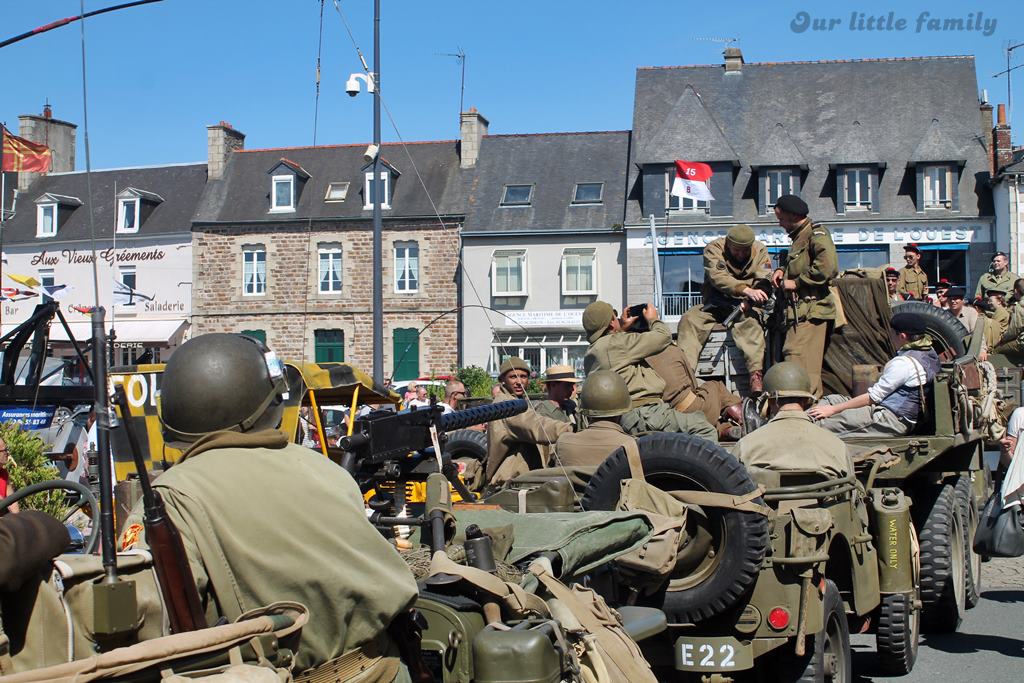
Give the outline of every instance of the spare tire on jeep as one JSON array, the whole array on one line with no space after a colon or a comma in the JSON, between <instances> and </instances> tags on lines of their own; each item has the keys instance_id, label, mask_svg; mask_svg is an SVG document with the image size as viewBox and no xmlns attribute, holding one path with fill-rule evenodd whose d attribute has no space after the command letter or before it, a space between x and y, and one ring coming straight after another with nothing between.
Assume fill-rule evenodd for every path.
<instances>
[{"instance_id":1,"label":"spare tire on jeep","mask_svg":"<svg viewBox=\"0 0 1024 683\"><path fill-rule=\"evenodd\" d=\"M755 582L768 545L768 518L761 514L718 507L692 507L687 517L686 529L690 540L680 552L661 606L671 622L694 622L711 617L735 604ZM746 470L736 458L716 444L690 435L671 433L656 433L640 437L637 441L646 482L665 491L685 490L713 492L739 496L753 492L756 487ZM580 501L584 510L614 510L619 498L621 480L631 477L625 452L620 448L609 456L593 475ZM754 502L764 504L759 496Z\"/></svg>"},{"instance_id":2,"label":"spare tire on jeep","mask_svg":"<svg viewBox=\"0 0 1024 683\"><path fill-rule=\"evenodd\" d=\"M948 357L953 358L963 356L966 352L965 338L969 333L965 326L950 312L923 301L906 301L892 303L893 313L898 312L902 314L911 314L920 320L924 325L927 332L933 339L936 352L940 354L947 351L951 352Z\"/></svg>"},{"instance_id":3,"label":"spare tire on jeep","mask_svg":"<svg viewBox=\"0 0 1024 683\"><path fill-rule=\"evenodd\" d=\"M453 460L459 458L468 457L483 461L487 459L487 435L485 431L470 429L459 429L448 433L444 449L445 453L451 456Z\"/></svg>"}]
</instances>

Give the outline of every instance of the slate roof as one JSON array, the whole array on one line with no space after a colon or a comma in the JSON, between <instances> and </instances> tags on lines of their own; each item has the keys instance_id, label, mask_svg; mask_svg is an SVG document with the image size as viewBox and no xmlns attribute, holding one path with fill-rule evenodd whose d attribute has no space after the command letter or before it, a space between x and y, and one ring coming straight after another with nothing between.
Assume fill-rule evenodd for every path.
<instances>
[{"instance_id":1,"label":"slate roof","mask_svg":"<svg viewBox=\"0 0 1024 683\"><path fill-rule=\"evenodd\" d=\"M1002 174L1024 174L1024 149L1020 149L1014 151L1011 163L1004 167L1000 172Z\"/></svg>"},{"instance_id":2,"label":"slate roof","mask_svg":"<svg viewBox=\"0 0 1024 683\"><path fill-rule=\"evenodd\" d=\"M832 163L836 165L844 165L878 163L881 157L870 137L866 132L860 122L855 120L848 126L838 132L836 138L836 157Z\"/></svg>"},{"instance_id":3,"label":"slate roof","mask_svg":"<svg viewBox=\"0 0 1024 683\"><path fill-rule=\"evenodd\" d=\"M222 179L209 182L195 217L197 224L221 223L225 224L260 222L277 223L310 219L371 219L372 209L363 210L364 171L366 143L341 145L247 150L231 153ZM462 215L461 201L460 165L456 141L388 143L381 146L380 156L402 173L392 185L391 209L383 211L384 218L434 216L434 206L443 215ZM283 159L286 166L298 167L310 175L301 189L294 213L269 213L271 181L267 170L277 167ZM350 182L347 198L342 202L324 202L329 183ZM420 176L427 189L425 193Z\"/></svg>"},{"instance_id":4,"label":"slate roof","mask_svg":"<svg viewBox=\"0 0 1024 683\"><path fill-rule=\"evenodd\" d=\"M962 144L956 144L945 131L938 118L933 118L922 136L917 146L910 155L907 163L934 161L962 160L964 155L964 148Z\"/></svg>"},{"instance_id":5,"label":"slate roof","mask_svg":"<svg viewBox=\"0 0 1024 683\"><path fill-rule=\"evenodd\" d=\"M852 152L843 148L853 122L861 124L860 138L871 141L877 156L873 161L886 163L881 188L882 217L918 216L903 173L934 119L938 119L939 144L926 143L918 153L933 156L940 152L966 162L960 196L960 215L978 215L979 203L989 212L990 200L985 197L988 164L980 123L978 91L974 57L952 56L865 60L743 64L740 71L726 73L723 64L673 67L641 67L636 72L630 187L637 180L639 163L670 163L675 159L702 160L680 139L677 146L652 145L647 141L657 139L688 89L692 89L739 158L741 166L735 181L733 219L758 221L756 202L749 199L750 166L761 159L766 141L775 134L776 124L782 124L788 137L810 168L802 193L816 219L835 215L835 206L825 184L828 167ZM629 224L641 221L639 202L630 202L626 212ZM710 129L706 134L717 139L718 132Z\"/></svg>"},{"instance_id":6,"label":"slate roof","mask_svg":"<svg viewBox=\"0 0 1024 683\"><path fill-rule=\"evenodd\" d=\"M92 201L88 201L86 174L81 171L43 175L36 179L27 190L19 194L16 216L5 225L4 244L54 243L91 239L89 212L92 208L97 237L111 237L116 224L117 202L115 195L130 187L159 195L164 201L156 204L148 218L141 224L139 232L127 237L131 239L153 235L190 232L191 219L204 188L207 172L206 163L187 164L92 171ZM36 199L45 194L61 195L78 198L84 204L65 214L71 208L62 205L57 235L50 238L36 238Z\"/></svg>"},{"instance_id":7,"label":"slate roof","mask_svg":"<svg viewBox=\"0 0 1024 683\"><path fill-rule=\"evenodd\" d=\"M782 123L776 123L764 144L749 158L749 165L756 168L764 166L798 166L802 168L807 167L807 161L793 140L789 135Z\"/></svg>"},{"instance_id":8,"label":"slate roof","mask_svg":"<svg viewBox=\"0 0 1024 683\"><path fill-rule=\"evenodd\" d=\"M563 231L608 231L623 221L630 135L627 131L484 136L478 162L467 189L466 214L463 233ZM503 207L500 204L505 184L534 184L531 206ZM576 183L604 182L601 205L571 205Z\"/></svg>"},{"instance_id":9,"label":"slate roof","mask_svg":"<svg viewBox=\"0 0 1024 683\"><path fill-rule=\"evenodd\" d=\"M688 85L673 107L668 111L660 126L655 127L653 131L637 154L638 158L667 158L681 149L686 150L688 160L715 161L738 161L739 156L726 139L719 124L707 109L692 86Z\"/></svg>"}]
</instances>

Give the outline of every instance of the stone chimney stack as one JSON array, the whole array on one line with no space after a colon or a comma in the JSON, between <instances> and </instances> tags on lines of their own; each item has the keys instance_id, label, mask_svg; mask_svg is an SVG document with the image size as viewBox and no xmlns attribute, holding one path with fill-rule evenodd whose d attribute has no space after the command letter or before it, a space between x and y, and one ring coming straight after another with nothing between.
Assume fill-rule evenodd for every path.
<instances>
[{"instance_id":1,"label":"stone chimney stack","mask_svg":"<svg viewBox=\"0 0 1024 683\"><path fill-rule=\"evenodd\" d=\"M228 123L222 120L218 124L207 127L208 135L208 180L218 180L222 178L228 160L231 153L244 148L245 135L235 129Z\"/></svg>"},{"instance_id":2,"label":"stone chimney stack","mask_svg":"<svg viewBox=\"0 0 1024 683\"><path fill-rule=\"evenodd\" d=\"M471 107L469 111L461 113L460 138L461 136L460 167L464 169L474 168L479 156L482 137L486 135L488 131L489 121L476 111L476 107Z\"/></svg>"},{"instance_id":3,"label":"stone chimney stack","mask_svg":"<svg viewBox=\"0 0 1024 683\"><path fill-rule=\"evenodd\" d=\"M997 123L993 130L994 144L994 158L996 171L1008 165L1012 162L1013 152L1011 141L1011 132L1010 127L1006 120L1005 104L999 104L997 108Z\"/></svg>"},{"instance_id":4,"label":"stone chimney stack","mask_svg":"<svg viewBox=\"0 0 1024 683\"><path fill-rule=\"evenodd\" d=\"M76 125L71 123L53 118L51 105L45 104L41 115L19 115L19 136L33 142L46 145L51 151L51 173L75 171ZM40 174L23 172L18 174L18 189L23 192Z\"/></svg>"},{"instance_id":5,"label":"stone chimney stack","mask_svg":"<svg viewBox=\"0 0 1024 683\"><path fill-rule=\"evenodd\" d=\"M988 163L990 175L994 177L996 171L995 164L993 106L988 102L983 99L980 103L981 127L981 133L985 147L988 152Z\"/></svg>"},{"instance_id":6,"label":"stone chimney stack","mask_svg":"<svg viewBox=\"0 0 1024 683\"><path fill-rule=\"evenodd\" d=\"M727 47L724 51L724 64L726 72L740 72L744 63L742 52L738 47Z\"/></svg>"}]
</instances>

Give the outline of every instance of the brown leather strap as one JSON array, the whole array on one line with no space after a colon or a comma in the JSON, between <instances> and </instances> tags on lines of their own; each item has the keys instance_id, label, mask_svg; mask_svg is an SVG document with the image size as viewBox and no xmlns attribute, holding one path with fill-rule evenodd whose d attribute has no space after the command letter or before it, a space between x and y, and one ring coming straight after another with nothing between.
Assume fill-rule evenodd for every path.
<instances>
[{"instance_id":1,"label":"brown leather strap","mask_svg":"<svg viewBox=\"0 0 1024 683\"><path fill-rule=\"evenodd\" d=\"M692 406L697 399L697 393L690 389L685 396L672 407L677 411L684 413Z\"/></svg>"},{"instance_id":2,"label":"brown leather strap","mask_svg":"<svg viewBox=\"0 0 1024 683\"><path fill-rule=\"evenodd\" d=\"M715 507L733 509L769 516L772 512L769 507L751 502L756 498L761 496L765 491L761 486L749 493L741 496L735 496L727 494L702 491L672 491L668 492L672 497L684 503L706 507Z\"/></svg>"}]
</instances>

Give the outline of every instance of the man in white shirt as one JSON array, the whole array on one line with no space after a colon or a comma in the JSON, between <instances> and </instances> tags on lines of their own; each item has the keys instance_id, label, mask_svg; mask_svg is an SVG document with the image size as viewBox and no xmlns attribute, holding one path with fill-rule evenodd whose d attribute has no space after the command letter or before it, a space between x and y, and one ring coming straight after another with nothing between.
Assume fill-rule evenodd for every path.
<instances>
[{"instance_id":1,"label":"man in white shirt","mask_svg":"<svg viewBox=\"0 0 1024 683\"><path fill-rule=\"evenodd\" d=\"M966 306L964 302L965 292L963 287L951 287L947 292L948 309L964 326L969 332L973 332L978 319L978 313L976 309L971 306Z\"/></svg>"},{"instance_id":2,"label":"man in white shirt","mask_svg":"<svg viewBox=\"0 0 1024 683\"><path fill-rule=\"evenodd\" d=\"M445 389L445 400L441 404L444 415L457 409L458 400L467 397L467 392L464 383L458 380L452 379L447 382Z\"/></svg>"},{"instance_id":3,"label":"man in white shirt","mask_svg":"<svg viewBox=\"0 0 1024 683\"><path fill-rule=\"evenodd\" d=\"M877 382L864 393L853 398L837 395L825 396L819 404L808 410L808 415L819 422L820 426L840 436L895 436L908 434L916 424L921 410L925 385L932 380L940 368L940 363L922 323L913 313L895 313L890 323L890 339L894 347L898 349L897 355L886 364Z\"/></svg>"}]
</instances>

